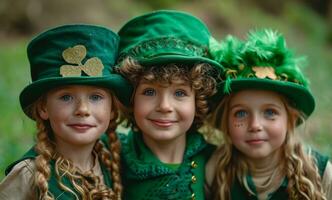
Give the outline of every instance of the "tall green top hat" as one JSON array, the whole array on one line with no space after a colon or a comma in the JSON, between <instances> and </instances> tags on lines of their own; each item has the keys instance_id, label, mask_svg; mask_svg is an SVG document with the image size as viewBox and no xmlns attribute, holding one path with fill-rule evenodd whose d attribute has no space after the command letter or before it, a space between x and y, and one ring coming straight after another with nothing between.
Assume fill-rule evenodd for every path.
<instances>
[{"instance_id":1,"label":"tall green top hat","mask_svg":"<svg viewBox=\"0 0 332 200\"><path fill-rule=\"evenodd\" d=\"M243 42L234 37L230 36L220 43L215 41L211 43L211 53L216 61L222 64L225 68L225 72L222 77L224 81L218 85L218 92L212 101L219 102L224 95L244 89L259 89L275 91L280 93L286 96L294 106L308 116L313 112L315 105L314 99L308 87L308 82L300 70L301 60L294 58L293 53L286 47L286 43L284 37L276 32L271 30L265 29L266 30L251 31L248 35L247 41Z\"/></svg>"},{"instance_id":2,"label":"tall green top hat","mask_svg":"<svg viewBox=\"0 0 332 200\"><path fill-rule=\"evenodd\" d=\"M119 58L120 63L124 58L129 56L135 59L142 65L147 66L171 63L208 63L220 69L221 65L210 58L209 49L209 41L211 37L209 30L203 22L197 18L189 14L182 12L167 10L162 10L149 13L135 18L126 23L120 30L118 33L120 37Z\"/></svg>"},{"instance_id":3,"label":"tall green top hat","mask_svg":"<svg viewBox=\"0 0 332 200\"><path fill-rule=\"evenodd\" d=\"M40 34L30 42L27 49L28 57L30 64L32 83L25 87L20 95L20 100L21 106L27 116L31 117L29 106L39 98L43 94L49 90L60 86L74 84L99 86L108 88L114 92L121 102L128 104L129 98L131 91L131 87L127 81L119 75L113 73L113 69L118 53L118 47L119 39L118 35L106 28L92 25L65 25L48 30Z\"/></svg>"}]
</instances>

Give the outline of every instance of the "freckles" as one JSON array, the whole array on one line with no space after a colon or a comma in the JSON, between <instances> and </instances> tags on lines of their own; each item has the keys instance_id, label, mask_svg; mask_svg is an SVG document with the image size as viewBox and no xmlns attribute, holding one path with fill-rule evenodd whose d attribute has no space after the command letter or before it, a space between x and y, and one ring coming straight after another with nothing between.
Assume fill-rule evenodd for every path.
<instances>
[{"instance_id":1,"label":"freckles","mask_svg":"<svg viewBox=\"0 0 332 200\"><path fill-rule=\"evenodd\" d=\"M245 125L241 122L235 122L234 124L233 122L233 127L238 128L242 127Z\"/></svg>"}]
</instances>

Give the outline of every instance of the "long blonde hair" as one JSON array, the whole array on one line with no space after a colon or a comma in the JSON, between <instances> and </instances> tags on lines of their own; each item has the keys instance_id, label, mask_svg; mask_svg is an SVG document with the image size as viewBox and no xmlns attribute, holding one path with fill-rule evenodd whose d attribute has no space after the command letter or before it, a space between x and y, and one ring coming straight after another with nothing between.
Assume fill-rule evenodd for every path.
<instances>
[{"instance_id":1,"label":"long blonde hair","mask_svg":"<svg viewBox=\"0 0 332 200\"><path fill-rule=\"evenodd\" d=\"M50 164L51 160L55 161L55 175L60 187L60 188L73 194L78 199L88 200L97 199L121 199L122 187L120 176L120 145L115 132L118 123L117 121L119 114L118 107L120 103L112 93L112 107L114 115L110 122L106 133L109 139L109 143L110 149L108 150L100 140L96 141L94 149L100 159L112 175L113 189L101 183L102 180L91 172L84 174L80 173L70 160L66 159L56 151L56 145L53 139L52 132L49 122L42 119L39 114L38 110L45 101L45 96L38 99L29 109L31 112L33 118L36 122L37 129L37 133L35 150L38 155L35 160L36 169L34 183L38 190L39 199L51 200L55 199L49 190L49 186L48 181L51 176L51 168ZM70 180L76 192L65 186L61 181L61 177L65 175Z\"/></svg>"},{"instance_id":2,"label":"long blonde hair","mask_svg":"<svg viewBox=\"0 0 332 200\"><path fill-rule=\"evenodd\" d=\"M285 106L288 117L288 129L285 141L281 148L282 148L282 157L284 160L282 168L284 176L288 178L288 185L287 189L290 199L322 200L326 200L322 186L320 177L317 166L315 163L315 157L309 153L305 152L302 145L296 136L295 129L299 122L304 122L304 115L290 105L286 98L282 96L282 100ZM228 131L228 125L229 103L233 95L232 94L228 96L225 96L218 106L215 112L211 115L207 121L213 127L219 129L223 136L223 143L217 151L218 156L216 166L216 174L213 181L212 194L214 195L214 199L224 200L225 199L231 199L231 191L232 183L239 177L243 177L247 175L249 171L249 165L242 157L244 155L233 146ZM243 185L243 179L239 179L239 182Z\"/></svg>"}]
</instances>

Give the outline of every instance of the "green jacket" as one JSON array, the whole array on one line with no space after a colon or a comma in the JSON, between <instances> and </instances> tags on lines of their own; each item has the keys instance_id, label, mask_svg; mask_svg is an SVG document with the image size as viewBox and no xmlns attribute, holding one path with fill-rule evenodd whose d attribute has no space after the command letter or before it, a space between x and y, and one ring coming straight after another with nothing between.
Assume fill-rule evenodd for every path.
<instances>
[{"instance_id":1,"label":"green jacket","mask_svg":"<svg viewBox=\"0 0 332 200\"><path fill-rule=\"evenodd\" d=\"M51 160L50 164L51 168L51 175L49 181L48 179L49 188L49 192L53 194L55 199L60 200L76 199L75 198L75 196L69 192L66 191L61 188L60 187L56 178L55 167L55 161ZM33 147L20 159L14 162L7 167L5 173L7 175L17 163L27 159L35 159L38 154L37 153L34 149L34 147ZM112 187L112 182L110 174L107 170L107 169L101 161L100 162L101 169L104 177L104 182L108 187ZM73 191L75 191L74 186L72 185L67 177L62 177L61 180L64 185L68 187ZM77 193L78 197L80 197L81 196ZM36 195L38 193L37 189L36 191Z\"/></svg>"},{"instance_id":2,"label":"green jacket","mask_svg":"<svg viewBox=\"0 0 332 200\"><path fill-rule=\"evenodd\" d=\"M248 191L245 187L241 185L237 178L236 180L232 187L231 192L231 199L234 200L258 200L257 196L250 193ZM287 192L288 181L287 178L284 178L283 182L277 190L269 195L268 199L271 200L285 200L289 199L289 195ZM313 151L314 155L316 158L319 171L321 177L323 176L326 166L328 162L328 157L322 155L317 152ZM248 185L252 191L256 193L256 189L253 181L251 177L249 176L247 177Z\"/></svg>"},{"instance_id":3,"label":"green jacket","mask_svg":"<svg viewBox=\"0 0 332 200\"><path fill-rule=\"evenodd\" d=\"M138 132L131 132L127 135L119 134L119 137L122 144L122 167L123 171L122 176L124 192L123 190L123 198L126 200L171 200L196 199L200 200L204 199L205 166L207 161L215 148L213 145L207 144L201 134L197 132L187 133L187 143L183 161L178 168L173 168L161 162L143 142L142 134Z\"/></svg>"}]
</instances>

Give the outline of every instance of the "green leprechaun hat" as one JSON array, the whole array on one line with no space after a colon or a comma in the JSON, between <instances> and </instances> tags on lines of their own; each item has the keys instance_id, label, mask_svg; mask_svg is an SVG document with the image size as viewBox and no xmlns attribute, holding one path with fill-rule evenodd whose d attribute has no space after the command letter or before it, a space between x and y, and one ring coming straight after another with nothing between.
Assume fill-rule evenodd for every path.
<instances>
[{"instance_id":1,"label":"green leprechaun hat","mask_svg":"<svg viewBox=\"0 0 332 200\"><path fill-rule=\"evenodd\" d=\"M114 92L120 101L126 105L129 104L129 96L131 96L132 89L129 83L120 75L113 72L113 68L118 54L118 50L119 38L117 34L106 28L98 26L78 24L76 25L65 25L48 30L35 37L29 44L27 50L28 57L30 64L32 83L25 87L20 95L20 101L23 111L31 118L31 114L29 108L41 95L54 88L61 86L74 84L99 86L107 88Z\"/></svg>"},{"instance_id":2,"label":"green leprechaun hat","mask_svg":"<svg viewBox=\"0 0 332 200\"><path fill-rule=\"evenodd\" d=\"M131 57L138 61L141 65L146 66L158 65L170 63L183 63L187 64L204 63L208 63L218 69L222 69L220 64L211 59L209 52L209 41L211 37L209 30L203 22L197 18L187 13L183 12L168 10L158 10L132 19L123 26L118 33L120 37L119 58L119 63L127 57Z\"/></svg>"},{"instance_id":3,"label":"green leprechaun hat","mask_svg":"<svg viewBox=\"0 0 332 200\"><path fill-rule=\"evenodd\" d=\"M315 107L315 101L308 86L308 81L301 71L300 67L301 59L295 58L291 50L287 48L285 40L283 36L275 31L268 29L253 31L249 32L246 43L232 36L228 36L220 44L213 40L210 48L213 58L225 67L225 71L222 76L223 81L218 84L218 93L213 97L212 101L218 103L222 97L231 93L245 89L259 89L275 91L284 95L289 99L293 106L301 111L308 117L313 111Z\"/></svg>"}]
</instances>

